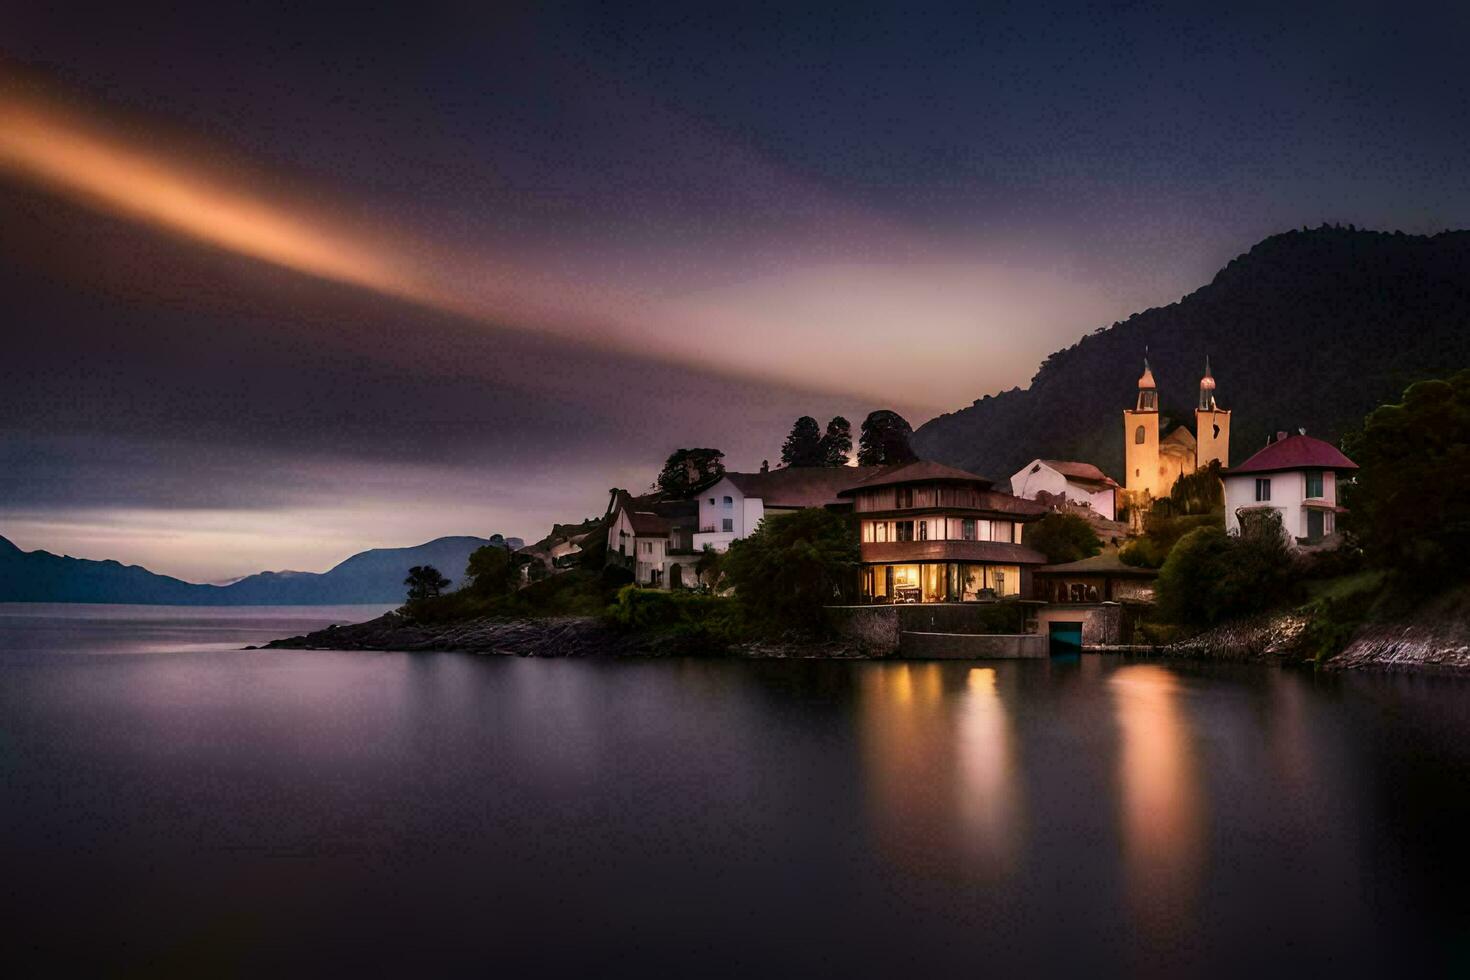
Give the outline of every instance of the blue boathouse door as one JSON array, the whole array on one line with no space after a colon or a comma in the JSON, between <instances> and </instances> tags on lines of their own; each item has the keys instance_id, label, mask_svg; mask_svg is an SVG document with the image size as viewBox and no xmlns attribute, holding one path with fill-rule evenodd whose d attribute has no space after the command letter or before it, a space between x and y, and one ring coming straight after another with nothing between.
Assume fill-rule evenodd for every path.
<instances>
[{"instance_id":1,"label":"blue boathouse door","mask_svg":"<svg viewBox=\"0 0 1470 980\"><path fill-rule=\"evenodd\" d=\"M1049 651L1051 655L1071 655L1080 654L1082 647L1082 622L1056 622L1049 623Z\"/></svg>"}]
</instances>

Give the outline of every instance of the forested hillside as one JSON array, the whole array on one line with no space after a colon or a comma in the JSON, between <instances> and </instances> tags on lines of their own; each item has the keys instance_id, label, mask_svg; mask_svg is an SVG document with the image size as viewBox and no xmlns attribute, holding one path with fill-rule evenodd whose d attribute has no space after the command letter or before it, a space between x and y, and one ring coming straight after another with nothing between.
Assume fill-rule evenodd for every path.
<instances>
[{"instance_id":1,"label":"forested hillside","mask_svg":"<svg viewBox=\"0 0 1470 980\"><path fill-rule=\"evenodd\" d=\"M978 399L972 406L931 420L916 431L913 444L921 456L1004 480L1035 456L1091 461L1122 482L1123 438L1119 412L1132 404L1147 347L1165 413L1190 424L1206 353L1210 355L1221 407L1233 409L1231 461L1240 462L1263 445L1269 431L1299 428L1333 441L1378 405L1393 400L1413 381L1470 365L1470 231L1421 236L1326 227L1272 236L1230 262L1211 283L1169 306L1149 310L1087 335L1075 345L1047 357L1028 387Z\"/></svg>"}]
</instances>

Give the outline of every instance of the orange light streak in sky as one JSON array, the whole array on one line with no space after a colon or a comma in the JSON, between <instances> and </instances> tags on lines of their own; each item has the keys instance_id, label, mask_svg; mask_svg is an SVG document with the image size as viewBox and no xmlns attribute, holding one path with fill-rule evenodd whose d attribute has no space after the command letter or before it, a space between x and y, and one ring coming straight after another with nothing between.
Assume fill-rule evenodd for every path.
<instances>
[{"instance_id":1,"label":"orange light streak in sky","mask_svg":"<svg viewBox=\"0 0 1470 980\"><path fill-rule=\"evenodd\" d=\"M158 153L127 145L98 131L79 117L45 105L0 93L0 166L94 205L259 259L314 275L426 302L433 294L388 256L320 220L224 186L192 168Z\"/></svg>"}]
</instances>

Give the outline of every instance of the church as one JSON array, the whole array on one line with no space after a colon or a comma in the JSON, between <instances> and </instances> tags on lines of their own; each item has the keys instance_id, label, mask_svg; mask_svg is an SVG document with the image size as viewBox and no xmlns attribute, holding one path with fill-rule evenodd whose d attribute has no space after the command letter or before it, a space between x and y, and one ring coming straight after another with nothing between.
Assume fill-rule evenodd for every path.
<instances>
[{"instance_id":1,"label":"church","mask_svg":"<svg viewBox=\"0 0 1470 980\"><path fill-rule=\"evenodd\" d=\"M1229 462L1230 411L1220 408L1216 400L1216 383L1211 373L1208 356L1200 383L1194 433L1185 425L1174 426L1167 434L1161 433L1158 388L1146 356L1143 373L1138 382L1135 407L1123 411L1126 462L1124 495L1132 512L1147 511L1147 498L1157 499L1169 496L1176 480L1217 460L1223 469Z\"/></svg>"}]
</instances>

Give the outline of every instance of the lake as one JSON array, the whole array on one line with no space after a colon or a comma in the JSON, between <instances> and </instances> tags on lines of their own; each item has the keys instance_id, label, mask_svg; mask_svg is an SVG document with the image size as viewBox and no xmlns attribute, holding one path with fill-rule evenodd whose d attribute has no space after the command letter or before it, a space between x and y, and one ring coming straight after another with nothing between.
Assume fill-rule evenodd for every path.
<instances>
[{"instance_id":1,"label":"lake","mask_svg":"<svg viewBox=\"0 0 1470 980\"><path fill-rule=\"evenodd\" d=\"M0 605L0 883L8 973L266 974L358 970L381 974L899 975L1059 971L1078 976L1358 976L1470 970L1470 682L1435 676L1329 676L1251 666L1194 666L1088 655L1066 661L967 663L526 660L462 655L236 650L278 636L371 617L381 609L225 609Z\"/></svg>"}]
</instances>

